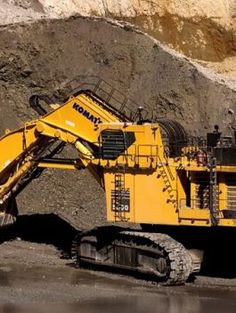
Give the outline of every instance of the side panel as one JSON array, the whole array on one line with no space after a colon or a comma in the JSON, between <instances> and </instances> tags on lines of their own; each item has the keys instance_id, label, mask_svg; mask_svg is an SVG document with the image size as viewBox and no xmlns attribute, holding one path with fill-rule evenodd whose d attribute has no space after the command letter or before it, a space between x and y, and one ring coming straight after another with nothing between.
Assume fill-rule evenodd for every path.
<instances>
[{"instance_id":1,"label":"side panel","mask_svg":"<svg viewBox=\"0 0 236 313\"><path fill-rule=\"evenodd\" d=\"M115 177L118 174L111 171L106 171L104 175L105 183L107 206L107 217L109 221L125 221L133 223L167 224L174 225L178 224L178 215L176 211L175 203L171 202L170 199L168 190L164 190L165 186L162 180L157 178L157 172L135 173L125 173L123 188L125 192L121 193L119 199L119 190L115 186L117 181ZM118 201L114 201L114 191L117 190L116 196ZM118 204L123 201L123 206ZM117 183L117 187L119 187L119 183ZM128 197L130 201L126 201Z\"/></svg>"},{"instance_id":2,"label":"side panel","mask_svg":"<svg viewBox=\"0 0 236 313\"><path fill-rule=\"evenodd\" d=\"M176 204L174 200L170 197L170 191L166 189L163 179L159 178L156 172L144 175L140 174L135 175L135 191L134 189L135 197L135 222L138 223L163 224L167 224L174 225L178 224L178 216L176 212Z\"/></svg>"}]
</instances>

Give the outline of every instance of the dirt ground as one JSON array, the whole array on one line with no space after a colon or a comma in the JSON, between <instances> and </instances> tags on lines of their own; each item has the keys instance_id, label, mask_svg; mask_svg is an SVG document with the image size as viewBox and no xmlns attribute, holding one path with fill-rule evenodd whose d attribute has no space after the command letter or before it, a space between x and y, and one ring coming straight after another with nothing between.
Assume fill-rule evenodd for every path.
<instances>
[{"instance_id":1,"label":"dirt ground","mask_svg":"<svg viewBox=\"0 0 236 313\"><path fill-rule=\"evenodd\" d=\"M53 271L53 267L59 267L64 271L74 271L74 266L70 256L71 242L80 229L74 228L69 221L65 221L55 214L40 214L30 215L27 214L19 216L16 227L1 230L0 235L0 279L1 277L1 271L11 265L15 271L23 266L36 268L41 267L46 269L39 269L41 272L48 269ZM188 288L203 288L208 287L225 290L236 291L235 255L233 250L229 253L227 249L228 239L226 241L217 239L218 243L212 251L211 246L205 253L202 268L200 274L190 278L186 285ZM159 282L147 281L145 275L133 276L128 276L117 274L110 272L106 274L102 272L107 278L122 277L128 282L136 282L140 287L151 286L160 287ZM91 274L94 273L98 274L101 271L86 271ZM221 255L219 255L219 246L221 246ZM0 293L0 303L1 301L1 291ZM5 282L1 278L0 281ZM212 253L215 249L215 254ZM171 287L170 289L176 289Z\"/></svg>"},{"instance_id":2,"label":"dirt ground","mask_svg":"<svg viewBox=\"0 0 236 313\"><path fill-rule=\"evenodd\" d=\"M77 269L73 267L70 260L60 259L61 253L53 244L38 243L18 239L12 241L4 242L0 246L0 313L17 312L66 312L70 313L77 312L95 313L102 312L135 312L140 313L144 312L173 313L187 312L196 313L219 313L224 311L228 313L234 313L236 308L236 279L220 279L198 276L194 283L188 283L184 286L172 287L161 286L157 283L126 276L85 269Z\"/></svg>"}]
</instances>

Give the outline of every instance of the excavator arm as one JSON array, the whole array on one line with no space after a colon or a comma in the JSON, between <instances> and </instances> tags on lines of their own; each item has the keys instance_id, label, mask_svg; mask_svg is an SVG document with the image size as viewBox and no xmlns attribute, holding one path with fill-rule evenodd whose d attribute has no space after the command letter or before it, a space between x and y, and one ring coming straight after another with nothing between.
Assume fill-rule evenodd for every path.
<instances>
[{"instance_id":1,"label":"excavator arm","mask_svg":"<svg viewBox=\"0 0 236 313\"><path fill-rule=\"evenodd\" d=\"M38 175L45 167L72 169L76 169L87 166L97 179L102 179L96 172L96 167L92 164L92 160L96 159L99 149L99 125L105 123L126 123L129 118L119 113L112 107L99 98L90 91L82 91L72 96L62 105L51 105L52 111L33 121L25 123L23 127L13 131L7 131L5 135L0 138L0 215L1 219L0 222L2 226L14 223L17 211L15 205L15 197L31 179ZM69 144L75 147L78 152L78 158L73 160L55 159L51 157L56 154L62 149L65 144ZM35 101L34 100L35 108L40 113L47 113L43 110L39 111Z\"/></svg>"}]
</instances>

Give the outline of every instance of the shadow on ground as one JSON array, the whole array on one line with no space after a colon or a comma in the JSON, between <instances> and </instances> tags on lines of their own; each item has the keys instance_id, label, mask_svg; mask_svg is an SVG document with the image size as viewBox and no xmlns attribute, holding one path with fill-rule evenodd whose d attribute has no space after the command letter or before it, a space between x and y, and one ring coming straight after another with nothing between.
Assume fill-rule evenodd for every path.
<instances>
[{"instance_id":1,"label":"shadow on ground","mask_svg":"<svg viewBox=\"0 0 236 313\"><path fill-rule=\"evenodd\" d=\"M54 245L58 250L62 252L62 256L66 257L70 256L71 243L73 239L78 231L67 222L55 214L36 214L32 215L23 215L19 216L16 224L12 232L12 236L16 236L21 238L22 240L39 243L50 244Z\"/></svg>"},{"instance_id":2,"label":"shadow on ground","mask_svg":"<svg viewBox=\"0 0 236 313\"><path fill-rule=\"evenodd\" d=\"M19 237L23 240L31 242L41 243L54 245L61 253L61 257L70 258L71 242L78 232L78 231L67 222L55 214L36 214L32 215L23 215L19 216L16 225L1 230L0 235L0 243ZM214 277L227 278L236 278L236 256L234 246L234 238L236 238L236 234L232 230L220 239L219 236L214 236L214 238L209 245L205 246L206 250L202 266L201 275Z\"/></svg>"}]
</instances>

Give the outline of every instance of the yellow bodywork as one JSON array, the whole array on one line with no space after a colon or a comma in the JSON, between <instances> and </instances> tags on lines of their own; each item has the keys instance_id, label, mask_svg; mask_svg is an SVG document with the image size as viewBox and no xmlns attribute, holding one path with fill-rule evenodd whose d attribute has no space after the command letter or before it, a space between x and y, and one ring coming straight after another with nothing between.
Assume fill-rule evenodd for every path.
<instances>
[{"instance_id":1,"label":"yellow bodywork","mask_svg":"<svg viewBox=\"0 0 236 313\"><path fill-rule=\"evenodd\" d=\"M145 123L141 125L125 121L106 106L102 101L83 92L76 96L71 97L63 106L54 106L54 110L46 115L25 125L17 130L7 132L0 140L0 200L2 215L6 213L5 204L14 194L20 182L29 171L37 167L49 167L69 169L76 169L82 166L87 167L104 188L107 202L107 220L112 221L167 225L212 226L212 213L205 202L206 191L200 181L209 175L209 168L205 165L199 164L195 158L189 158L185 150L179 157L170 157L163 143L159 124ZM215 166L218 177L217 196L217 226L236 226L236 219L225 216L229 204L229 197L233 197L234 186L229 187L227 183L229 175L236 175L236 166ZM61 141L74 146L78 153L78 158L74 164L67 164L62 162L52 163L37 158L46 149L52 140ZM115 158L104 158L98 151L102 148L101 134L108 131L119 134L132 134L134 139L127 148Z\"/></svg>"},{"instance_id":2,"label":"yellow bodywork","mask_svg":"<svg viewBox=\"0 0 236 313\"><path fill-rule=\"evenodd\" d=\"M196 186L195 173L209 174L209 169L205 166L199 166L195 160L189 161L186 156L179 158L170 158L165 155L165 150L163 145L159 127L154 124L145 124L147 125L113 126L113 128L119 128L125 131L133 131L136 135L136 143L129 148L125 154L114 161L103 161L107 206L107 216L109 221L125 221L135 223L170 225L212 226L210 208L199 206L195 198L191 198L189 204L186 203L187 198L186 189L186 178L189 177L190 192L189 195L194 195ZM235 168L232 172L229 166L221 166L215 168L218 173L219 185L219 215L218 226L236 226L236 220L224 218L220 212L227 209L227 188L225 181L228 174L235 171ZM124 176L125 188L129 190L130 198L130 205L128 210L122 209L117 213L112 207L111 193L114 188L114 176L118 173ZM109 125L101 125L102 129Z\"/></svg>"}]
</instances>

